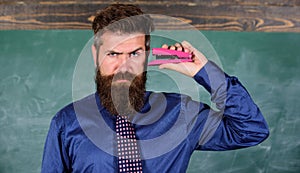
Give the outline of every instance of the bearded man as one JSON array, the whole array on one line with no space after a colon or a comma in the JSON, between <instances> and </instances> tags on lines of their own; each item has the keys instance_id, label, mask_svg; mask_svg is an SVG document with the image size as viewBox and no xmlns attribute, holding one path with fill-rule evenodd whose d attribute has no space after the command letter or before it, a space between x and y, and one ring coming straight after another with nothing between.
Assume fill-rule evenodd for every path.
<instances>
[{"instance_id":1,"label":"bearded man","mask_svg":"<svg viewBox=\"0 0 300 173\"><path fill-rule=\"evenodd\" d=\"M143 13L139 7L132 5L114 4L98 12L93 23L95 39L92 49L96 70L96 75L95 79L97 92L65 107L56 114L52 120L45 145L42 167L42 172L147 172L185 172L192 154L195 150L212 150L216 151L237 149L257 145L267 138L269 134L267 124L260 111L238 79L224 73L217 65L210 61L199 51L186 41L169 46L163 44L163 48L181 50L192 54L192 62L188 62L173 64L163 64L158 67L176 71L194 79L198 84L203 86L212 96L212 102L216 103L219 111L215 111L206 104L192 100L189 96L177 93L158 93L145 90L147 60L150 48L150 34L154 28L151 17Z\"/></svg>"}]
</instances>

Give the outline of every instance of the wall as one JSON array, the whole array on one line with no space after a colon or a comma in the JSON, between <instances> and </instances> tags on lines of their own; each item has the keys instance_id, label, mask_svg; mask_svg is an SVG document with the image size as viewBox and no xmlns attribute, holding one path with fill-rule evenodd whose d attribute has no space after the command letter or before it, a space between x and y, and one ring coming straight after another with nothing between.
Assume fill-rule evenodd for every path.
<instances>
[{"instance_id":1,"label":"wall","mask_svg":"<svg viewBox=\"0 0 300 173\"><path fill-rule=\"evenodd\" d=\"M269 125L271 133L270 137L258 146L242 150L219 152L195 152L190 162L188 172L192 173L205 172L218 172L222 173L231 172L264 172L269 173L300 172L300 141L298 133L300 129L300 117L297 109L300 101L299 96L300 78L299 80L300 52L299 48L300 35L296 33L282 33L224 32L204 31L203 33L219 56L219 63L228 74L238 76L262 111ZM72 89L74 82L73 76L82 50L91 37L91 32L84 30L47 30L43 31L0 31L0 131L0 173L24 172L33 173L40 172L40 167L44 143L51 118L62 107L72 101ZM158 80L171 72L158 70L154 68L150 69L148 89L164 91L177 91L168 80ZM151 45L157 46L163 43L164 39L155 39ZM194 98L206 101L204 92L200 88L200 98ZM94 87L91 75L88 86L90 92ZM190 31L185 35L193 36L194 32ZM183 92L188 92L186 88L182 88ZM86 61L92 61L87 57ZM183 78L179 74L179 79ZM92 68L88 71L93 72Z\"/></svg>"}]
</instances>

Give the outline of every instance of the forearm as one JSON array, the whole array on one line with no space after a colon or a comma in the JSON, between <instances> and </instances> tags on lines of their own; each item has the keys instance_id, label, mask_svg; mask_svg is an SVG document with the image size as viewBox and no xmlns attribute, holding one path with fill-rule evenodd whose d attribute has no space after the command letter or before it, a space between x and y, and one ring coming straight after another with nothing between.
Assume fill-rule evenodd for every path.
<instances>
[{"instance_id":1,"label":"forearm","mask_svg":"<svg viewBox=\"0 0 300 173\"><path fill-rule=\"evenodd\" d=\"M199 149L208 150L224 150L233 149L255 145L263 141L267 137L269 133L266 121L264 119L257 105L254 103L249 94L236 77L231 77L226 74L217 66L213 62L208 62L194 77L194 79L211 93L211 98L212 102L216 103L216 107L220 110L216 111L211 109L203 129L207 131L205 128L211 128L209 123L212 116L215 120L220 122L213 122L220 124L214 129L214 134L204 140L201 137L206 135L202 133L199 142Z\"/></svg>"}]
</instances>

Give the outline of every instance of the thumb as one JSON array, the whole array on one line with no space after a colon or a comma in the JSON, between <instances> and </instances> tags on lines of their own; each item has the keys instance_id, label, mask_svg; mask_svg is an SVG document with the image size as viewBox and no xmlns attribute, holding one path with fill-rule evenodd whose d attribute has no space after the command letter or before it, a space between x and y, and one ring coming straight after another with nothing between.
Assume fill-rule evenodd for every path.
<instances>
[{"instance_id":1,"label":"thumb","mask_svg":"<svg viewBox=\"0 0 300 173\"><path fill-rule=\"evenodd\" d=\"M186 75L192 77L194 72L193 73L194 68L189 66L188 64L192 64L190 63L167 63L165 64L161 64L159 67L159 69L167 69L176 71Z\"/></svg>"}]
</instances>

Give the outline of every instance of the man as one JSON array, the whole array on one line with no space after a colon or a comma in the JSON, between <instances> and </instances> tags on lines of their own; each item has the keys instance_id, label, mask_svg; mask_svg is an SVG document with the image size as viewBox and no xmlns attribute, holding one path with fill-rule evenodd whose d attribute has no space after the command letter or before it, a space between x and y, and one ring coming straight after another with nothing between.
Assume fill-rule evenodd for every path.
<instances>
[{"instance_id":1,"label":"man","mask_svg":"<svg viewBox=\"0 0 300 173\"><path fill-rule=\"evenodd\" d=\"M97 92L83 99L68 105L57 113L51 123L45 146L42 167L42 172L186 172L191 154L196 150L230 150L257 145L267 138L269 133L267 125L260 111L236 77L232 77L226 74L212 62L207 60L205 56L186 41L170 46L163 44L163 48L175 49L191 53L193 62L189 62L174 64L163 64L158 67L177 71L192 78L210 92L212 96L212 100L220 111L215 111L205 104L194 101L187 96L175 93L157 93L145 91L147 58L150 47L150 33L154 28L151 18L143 13L138 7L131 5L114 4L97 13L93 23L93 28L95 35L95 42L92 48L96 70L96 78ZM123 146L135 146L133 151ZM121 131L122 127L127 128L127 131ZM127 138L127 133L132 136Z\"/></svg>"}]
</instances>

